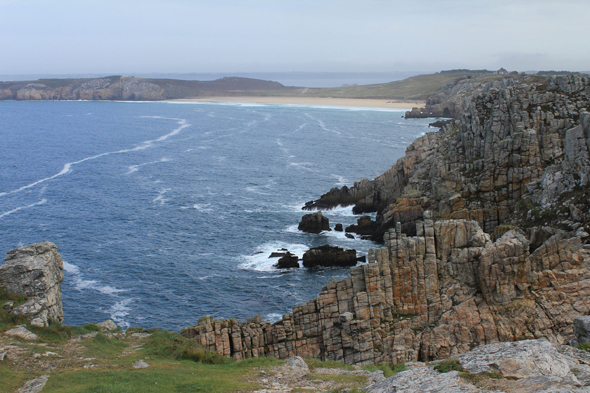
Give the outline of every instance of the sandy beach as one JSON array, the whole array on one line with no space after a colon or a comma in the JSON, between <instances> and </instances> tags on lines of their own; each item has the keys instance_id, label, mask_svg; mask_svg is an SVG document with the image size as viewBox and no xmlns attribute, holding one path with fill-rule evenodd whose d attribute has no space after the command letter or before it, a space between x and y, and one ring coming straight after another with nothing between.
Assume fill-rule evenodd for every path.
<instances>
[{"instance_id":1,"label":"sandy beach","mask_svg":"<svg viewBox=\"0 0 590 393\"><path fill-rule=\"evenodd\" d=\"M401 109L408 110L414 107L423 107L425 102L408 102L379 99L359 99L337 98L309 97L260 97L244 96L242 97L216 97L169 100L179 102L224 102L247 103L276 104L292 104L307 105L330 106L367 107L395 109Z\"/></svg>"}]
</instances>

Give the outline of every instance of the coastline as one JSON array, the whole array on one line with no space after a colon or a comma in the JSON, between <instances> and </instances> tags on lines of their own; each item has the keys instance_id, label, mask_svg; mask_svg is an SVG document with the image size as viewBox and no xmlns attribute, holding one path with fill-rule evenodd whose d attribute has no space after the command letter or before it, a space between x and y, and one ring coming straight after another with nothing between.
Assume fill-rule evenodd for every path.
<instances>
[{"instance_id":1,"label":"coastline","mask_svg":"<svg viewBox=\"0 0 590 393\"><path fill-rule=\"evenodd\" d=\"M305 105L332 106L355 107L368 107L405 110L410 110L414 107L423 107L426 102L414 101L401 101L382 99L359 99L343 98L321 97L265 97L243 96L235 96L229 97L221 96L219 97L193 98L188 98L165 100L171 102L192 102L215 103L244 103L267 104L282 104Z\"/></svg>"}]
</instances>

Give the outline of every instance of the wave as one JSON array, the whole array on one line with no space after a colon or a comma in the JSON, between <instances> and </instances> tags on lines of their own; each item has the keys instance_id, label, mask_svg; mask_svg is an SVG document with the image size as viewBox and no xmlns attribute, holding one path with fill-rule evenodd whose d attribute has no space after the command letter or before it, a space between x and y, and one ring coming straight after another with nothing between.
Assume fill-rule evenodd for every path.
<instances>
[{"instance_id":1,"label":"wave","mask_svg":"<svg viewBox=\"0 0 590 393\"><path fill-rule=\"evenodd\" d=\"M238 267L245 270L253 270L263 272L281 272L272 265L277 264L278 258L269 258L272 252L277 252L282 249L286 249L301 259L304 253L310 248L303 244L293 244L282 242L268 242L257 247L257 252L253 255L243 255L240 257L243 261Z\"/></svg>"},{"instance_id":2,"label":"wave","mask_svg":"<svg viewBox=\"0 0 590 393\"><path fill-rule=\"evenodd\" d=\"M79 267L66 261L63 261L64 270L72 275L72 279L75 289L81 291L90 289L106 295L112 295L123 292L125 292L128 290L114 288L108 285L101 285L95 280L85 280L82 275L80 271Z\"/></svg>"},{"instance_id":3,"label":"wave","mask_svg":"<svg viewBox=\"0 0 590 393\"><path fill-rule=\"evenodd\" d=\"M169 133L162 136L156 139L142 142L141 144L133 148L124 149L116 151L107 152L84 158L83 159L65 164L61 171L54 175L41 179L29 184L13 190L2 192L0 193L0 197L5 195L17 193L33 187L37 185L51 180L70 172L72 166L88 161L113 154L120 154L143 150L153 146L155 143L163 141L179 133L183 129L190 126L185 119L169 118L165 118L158 116L141 116L144 118L151 118L173 120L177 120L180 126Z\"/></svg>"},{"instance_id":4,"label":"wave","mask_svg":"<svg viewBox=\"0 0 590 393\"><path fill-rule=\"evenodd\" d=\"M128 315L131 309L127 306L135 299L127 298L115 303L114 305L110 307L109 311L111 319L120 327L126 329L131 325L123 319Z\"/></svg>"},{"instance_id":5,"label":"wave","mask_svg":"<svg viewBox=\"0 0 590 393\"><path fill-rule=\"evenodd\" d=\"M164 196L167 192L171 190L171 188L165 188L167 189L162 189L159 193L157 197L152 200L153 203L155 203L159 202L161 207L163 205L170 199L164 198Z\"/></svg>"},{"instance_id":6,"label":"wave","mask_svg":"<svg viewBox=\"0 0 590 393\"><path fill-rule=\"evenodd\" d=\"M45 199L43 199L35 203L24 206L21 206L6 212L0 214L0 218L2 218L9 215L21 210L26 209L45 204L48 201Z\"/></svg>"},{"instance_id":7,"label":"wave","mask_svg":"<svg viewBox=\"0 0 590 393\"><path fill-rule=\"evenodd\" d=\"M128 172L125 174L128 175L138 171L140 167L147 166L145 165L150 165L159 163L171 161L172 160L164 157L159 160L145 163L142 164L132 165L128 167Z\"/></svg>"}]
</instances>

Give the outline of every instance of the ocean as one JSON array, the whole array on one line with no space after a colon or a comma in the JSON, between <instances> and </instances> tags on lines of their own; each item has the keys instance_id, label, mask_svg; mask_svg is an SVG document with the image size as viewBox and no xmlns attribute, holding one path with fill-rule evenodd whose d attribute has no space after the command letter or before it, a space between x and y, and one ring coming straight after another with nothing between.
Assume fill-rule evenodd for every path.
<instances>
[{"instance_id":1,"label":"ocean","mask_svg":"<svg viewBox=\"0 0 590 393\"><path fill-rule=\"evenodd\" d=\"M374 178L392 166L414 139L429 131L429 119L403 119L404 110L269 104L63 101L20 102L0 101L0 254L33 242L53 241L64 259L65 280L62 284L65 324L78 325L112 319L122 328L132 326L155 327L177 331L193 324L203 315L244 320L257 314L274 322L294 306L315 297L330 278L343 279L348 276L348 268L276 270L272 265L278 260L267 256L283 247L300 256L309 248L325 244L356 249L361 256L377 244L366 240L346 238L343 233L331 231L316 235L297 231L304 203L317 198L331 188L349 185L362 178ZM357 218L349 207L324 212L332 224L351 225Z\"/></svg>"}]
</instances>

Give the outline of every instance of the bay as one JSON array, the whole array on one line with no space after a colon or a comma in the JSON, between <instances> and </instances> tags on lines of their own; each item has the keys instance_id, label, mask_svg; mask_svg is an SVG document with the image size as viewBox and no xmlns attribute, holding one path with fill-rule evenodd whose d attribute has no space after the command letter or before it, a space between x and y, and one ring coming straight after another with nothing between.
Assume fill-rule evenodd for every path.
<instances>
[{"instance_id":1,"label":"bay","mask_svg":"<svg viewBox=\"0 0 590 393\"><path fill-rule=\"evenodd\" d=\"M348 269L276 270L271 265L277 261L267 255L283 247L301 256L306 249L328 243L365 252L376 244L358 239L348 239L341 233L304 234L297 230L304 203L335 187L350 185L362 178L373 178L390 168L414 139L428 131L428 119L402 120L403 111L363 108L346 108L281 105L145 102L0 102L0 254L31 242L54 241L64 259L66 280L62 283L65 323L76 325L112 318L121 327L138 326L177 330L196 323L200 316L244 319L259 313L267 320L276 320L293 306L315 297L331 276L340 280L348 276ZM332 224L350 225L357 220L350 207L325 212Z\"/></svg>"}]
</instances>

